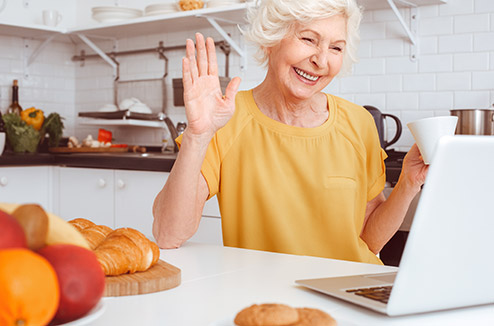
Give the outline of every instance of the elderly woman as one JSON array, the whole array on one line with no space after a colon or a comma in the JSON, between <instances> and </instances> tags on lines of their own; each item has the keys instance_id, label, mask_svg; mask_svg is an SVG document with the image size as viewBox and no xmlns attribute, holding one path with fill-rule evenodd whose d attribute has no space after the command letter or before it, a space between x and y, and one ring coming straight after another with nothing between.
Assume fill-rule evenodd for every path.
<instances>
[{"instance_id":1,"label":"elderly woman","mask_svg":"<svg viewBox=\"0 0 494 326\"><path fill-rule=\"evenodd\" d=\"M205 201L217 194L222 218L223 242L228 246L374 263L382 263L376 255L398 229L412 200L424 182L426 168L415 145L407 155L399 181L387 201L382 192L385 182L385 153L380 146L377 131L372 117L363 107L321 91L344 69L348 70L355 57L357 34L361 13L354 0L264 0L249 13L250 25L245 37L259 45L261 61L268 67L265 79L252 90L237 92L241 79L233 78L222 95L219 83L214 41L196 33L196 44L187 39L183 70L184 99L188 125L182 137L180 151L166 184L155 200L153 232L161 248L176 248L196 233Z\"/></svg>"}]
</instances>

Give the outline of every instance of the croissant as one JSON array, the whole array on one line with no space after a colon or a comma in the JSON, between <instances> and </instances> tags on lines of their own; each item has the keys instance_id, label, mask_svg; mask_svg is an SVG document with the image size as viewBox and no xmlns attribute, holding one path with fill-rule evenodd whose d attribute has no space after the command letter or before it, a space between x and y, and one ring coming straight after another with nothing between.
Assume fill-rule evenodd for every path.
<instances>
[{"instance_id":1,"label":"croissant","mask_svg":"<svg viewBox=\"0 0 494 326\"><path fill-rule=\"evenodd\" d=\"M106 275L118 275L126 273L132 273L146 270L156 263L159 258L159 248L155 243L149 240L141 233L135 229L127 228L121 228L112 231L100 245L94 251L104 270Z\"/></svg>"},{"instance_id":2,"label":"croissant","mask_svg":"<svg viewBox=\"0 0 494 326\"><path fill-rule=\"evenodd\" d=\"M89 243L91 248L97 257L106 275L117 275L145 271L155 264L159 259L160 252L158 246L143 235L140 231L130 228L120 228L115 230L103 225L96 225L92 222L85 219L79 218L68 222L81 229L80 231Z\"/></svg>"},{"instance_id":3,"label":"croissant","mask_svg":"<svg viewBox=\"0 0 494 326\"><path fill-rule=\"evenodd\" d=\"M78 218L68 221L68 223L72 224L74 227L80 231L91 226L93 226L96 224L91 221L83 218Z\"/></svg>"},{"instance_id":4,"label":"croissant","mask_svg":"<svg viewBox=\"0 0 494 326\"><path fill-rule=\"evenodd\" d=\"M89 227L88 227L81 230L80 232L86 239L89 245L91 250L95 249L106 239L107 235L113 231L110 227L103 225L94 225Z\"/></svg>"}]
</instances>

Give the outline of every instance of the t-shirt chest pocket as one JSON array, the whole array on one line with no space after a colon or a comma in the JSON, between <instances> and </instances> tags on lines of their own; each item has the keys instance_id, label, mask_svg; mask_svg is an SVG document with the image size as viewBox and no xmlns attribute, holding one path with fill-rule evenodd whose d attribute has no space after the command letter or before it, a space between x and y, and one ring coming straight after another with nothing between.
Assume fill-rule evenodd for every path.
<instances>
[{"instance_id":1,"label":"t-shirt chest pocket","mask_svg":"<svg viewBox=\"0 0 494 326\"><path fill-rule=\"evenodd\" d=\"M329 190L355 191L356 187L356 182L353 178L342 176L326 176L324 179L324 187Z\"/></svg>"},{"instance_id":2,"label":"t-shirt chest pocket","mask_svg":"<svg viewBox=\"0 0 494 326\"><path fill-rule=\"evenodd\" d=\"M346 220L347 223L353 220L356 208L357 190L357 185L355 179L343 176L326 176L324 180L324 185L326 200L326 206L328 210L337 220L342 221Z\"/></svg>"}]
</instances>

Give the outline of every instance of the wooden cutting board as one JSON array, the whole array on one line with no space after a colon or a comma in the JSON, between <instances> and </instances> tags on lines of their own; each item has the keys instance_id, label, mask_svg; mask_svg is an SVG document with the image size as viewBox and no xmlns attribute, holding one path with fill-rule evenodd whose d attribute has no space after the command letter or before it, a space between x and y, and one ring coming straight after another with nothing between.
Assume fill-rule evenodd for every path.
<instances>
[{"instance_id":1,"label":"wooden cutting board","mask_svg":"<svg viewBox=\"0 0 494 326\"><path fill-rule=\"evenodd\" d=\"M146 271L116 276L107 276L104 296L108 297L133 295L157 292L173 288L181 284L181 270L178 268L161 260L159 260L155 265Z\"/></svg>"},{"instance_id":2,"label":"wooden cutting board","mask_svg":"<svg viewBox=\"0 0 494 326\"><path fill-rule=\"evenodd\" d=\"M100 147L96 148L86 147L75 148L63 147L50 147L49 146L48 151L52 153L94 153L115 152L126 152L128 151L128 147Z\"/></svg>"}]
</instances>

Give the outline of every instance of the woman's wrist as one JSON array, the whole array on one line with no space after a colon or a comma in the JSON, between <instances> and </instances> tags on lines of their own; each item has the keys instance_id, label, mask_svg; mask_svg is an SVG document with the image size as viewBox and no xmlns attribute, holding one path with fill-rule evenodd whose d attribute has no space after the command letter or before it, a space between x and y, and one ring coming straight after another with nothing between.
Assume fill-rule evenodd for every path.
<instances>
[{"instance_id":1,"label":"woman's wrist","mask_svg":"<svg viewBox=\"0 0 494 326\"><path fill-rule=\"evenodd\" d=\"M196 150L199 151L207 149L208 146L211 140L214 135L214 133L195 134L191 132L186 129L183 134L182 138L181 147L185 146L192 147Z\"/></svg>"},{"instance_id":2,"label":"woman's wrist","mask_svg":"<svg viewBox=\"0 0 494 326\"><path fill-rule=\"evenodd\" d=\"M413 199L421 189L421 185L418 184L412 181L408 178L402 173L399 178L397 183L394 188L403 194L403 196L409 197L409 198Z\"/></svg>"}]
</instances>

